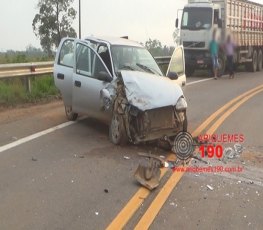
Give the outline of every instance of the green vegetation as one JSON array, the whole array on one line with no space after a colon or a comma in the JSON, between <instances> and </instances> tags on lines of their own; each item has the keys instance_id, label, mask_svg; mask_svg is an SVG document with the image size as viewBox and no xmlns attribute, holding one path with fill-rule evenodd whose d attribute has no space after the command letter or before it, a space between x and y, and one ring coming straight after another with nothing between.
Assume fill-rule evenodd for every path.
<instances>
[{"instance_id":1,"label":"green vegetation","mask_svg":"<svg viewBox=\"0 0 263 230\"><path fill-rule=\"evenodd\" d=\"M172 55L175 48L176 47L170 46L169 47L165 45L163 47L160 41L156 39L153 39L153 41L150 37L145 43L145 46L148 51L155 57L160 56L170 56Z\"/></svg>"},{"instance_id":2,"label":"green vegetation","mask_svg":"<svg viewBox=\"0 0 263 230\"><path fill-rule=\"evenodd\" d=\"M72 26L73 21L76 17L77 11L71 6L75 0L39 0L37 7L39 11L35 16L32 23L33 30L36 36L40 39L40 43L42 48L48 55L48 56L52 56L52 52L54 48L58 46L60 42L63 37L75 37L77 36L76 32Z\"/></svg>"},{"instance_id":3,"label":"green vegetation","mask_svg":"<svg viewBox=\"0 0 263 230\"><path fill-rule=\"evenodd\" d=\"M30 46L27 46L25 51L20 51L8 50L5 52L0 52L0 64L17 63L37 62L46 61L52 61L53 59L54 58L50 57L39 48L33 47L32 45L28 45Z\"/></svg>"},{"instance_id":4,"label":"green vegetation","mask_svg":"<svg viewBox=\"0 0 263 230\"><path fill-rule=\"evenodd\" d=\"M49 100L59 95L59 93L56 87L55 88L53 77L49 76L43 76L41 77L36 77L31 79L31 86L32 90L31 93L27 92L24 82L22 78L10 79L0 81L0 107L11 106L12 106L23 103L28 103L37 102L45 100Z\"/></svg>"}]
</instances>

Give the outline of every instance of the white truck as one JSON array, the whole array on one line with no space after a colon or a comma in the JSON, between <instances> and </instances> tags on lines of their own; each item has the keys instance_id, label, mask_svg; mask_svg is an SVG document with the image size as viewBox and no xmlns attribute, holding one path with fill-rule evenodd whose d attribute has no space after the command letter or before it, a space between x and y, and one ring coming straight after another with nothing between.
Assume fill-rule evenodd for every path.
<instances>
[{"instance_id":1,"label":"white truck","mask_svg":"<svg viewBox=\"0 0 263 230\"><path fill-rule=\"evenodd\" d=\"M262 70L263 60L262 56L263 50L263 5L245 0L188 0L188 4L184 7L182 15L180 30L180 42L184 47L186 70L186 75L191 76L195 70L204 68L207 69L211 68L211 60L209 52L209 44L212 38L213 31L217 30L218 39L222 45L228 35L231 35L236 44L236 50L234 58L234 62L236 65L241 64L245 64L247 70L253 72ZM223 46L220 46L219 55L219 74L223 74L226 68L226 58L224 53ZM179 21L177 15L176 26L178 28Z\"/></svg>"}]
</instances>

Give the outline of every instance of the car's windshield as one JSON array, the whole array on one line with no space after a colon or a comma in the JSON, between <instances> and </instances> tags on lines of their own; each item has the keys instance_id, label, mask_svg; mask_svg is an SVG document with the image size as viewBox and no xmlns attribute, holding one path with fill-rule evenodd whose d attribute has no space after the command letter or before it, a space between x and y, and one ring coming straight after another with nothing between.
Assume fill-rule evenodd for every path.
<instances>
[{"instance_id":1,"label":"car's windshield","mask_svg":"<svg viewBox=\"0 0 263 230\"><path fill-rule=\"evenodd\" d=\"M113 45L111 48L113 63L116 74L117 73L122 70L133 70L147 72L151 73L162 76L162 73L160 69L154 59L151 55L146 49L139 47L126 46L118 45Z\"/></svg>"},{"instance_id":2,"label":"car's windshield","mask_svg":"<svg viewBox=\"0 0 263 230\"><path fill-rule=\"evenodd\" d=\"M188 7L184 9L182 17L181 29L198 30L204 29L208 29L211 27L212 23L212 8L204 7L205 8L195 7Z\"/></svg>"}]
</instances>

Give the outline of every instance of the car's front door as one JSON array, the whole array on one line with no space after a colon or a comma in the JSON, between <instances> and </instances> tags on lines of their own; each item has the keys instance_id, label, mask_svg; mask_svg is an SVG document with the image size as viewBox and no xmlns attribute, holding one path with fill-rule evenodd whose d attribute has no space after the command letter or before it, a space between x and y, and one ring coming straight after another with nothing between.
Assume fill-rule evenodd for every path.
<instances>
[{"instance_id":1,"label":"car's front door","mask_svg":"<svg viewBox=\"0 0 263 230\"><path fill-rule=\"evenodd\" d=\"M178 46L174 51L169 64L166 75L167 76L177 75L178 78L175 80L180 86L184 86L186 84L185 65L184 51L183 46Z\"/></svg>"},{"instance_id":2,"label":"car's front door","mask_svg":"<svg viewBox=\"0 0 263 230\"><path fill-rule=\"evenodd\" d=\"M94 49L89 45L80 41L76 40L75 43L75 54L74 52L75 62L73 74L73 111L80 113L84 113L88 115L105 121L109 120L109 114L102 110L100 95L100 91L108 85L112 78L112 77L104 63L100 57Z\"/></svg>"},{"instance_id":3,"label":"car's front door","mask_svg":"<svg viewBox=\"0 0 263 230\"><path fill-rule=\"evenodd\" d=\"M64 38L61 42L57 52L56 57L54 64L54 79L56 87L60 90L64 103L65 106L72 106L72 85L73 69L74 61L73 57L74 49L74 39L72 38Z\"/></svg>"}]
</instances>

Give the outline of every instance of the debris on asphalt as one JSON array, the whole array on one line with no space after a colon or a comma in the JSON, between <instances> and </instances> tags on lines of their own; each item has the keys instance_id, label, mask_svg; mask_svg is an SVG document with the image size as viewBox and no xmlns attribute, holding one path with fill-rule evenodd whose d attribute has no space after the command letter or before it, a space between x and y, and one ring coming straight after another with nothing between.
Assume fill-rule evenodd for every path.
<instances>
[{"instance_id":1,"label":"debris on asphalt","mask_svg":"<svg viewBox=\"0 0 263 230\"><path fill-rule=\"evenodd\" d=\"M33 157L32 158L31 160L33 161L37 161L37 158Z\"/></svg>"},{"instance_id":2,"label":"debris on asphalt","mask_svg":"<svg viewBox=\"0 0 263 230\"><path fill-rule=\"evenodd\" d=\"M74 183L74 180L71 180L71 183Z\"/></svg>"},{"instance_id":3,"label":"debris on asphalt","mask_svg":"<svg viewBox=\"0 0 263 230\"><path fill-rule=\"evenodd\" d=\"M208 185L207 184L207 188L211 190L212 192L214 189L212 186Z\"/></svg>"},{"instance_id":4,"label":"debris on asphalt","mask_svg":"<svg viewBox=\"0 0 263 230\"><path fill-rule=\"evenodd\" d=\"M130 157L126 156L122 157L127 160L130 160Z\"/></svg>"},{"instance_id":5,"label":"debris on asphalt","mask_svg":"<svg viewBox=\"0 0 263 230\"><path fill-rule=\"evenodd\" d=\"M170 205L173 206L177 207L177 204L173 203L175 202L170 202Z\"/></svg>"},{"instance_id":6,"label":"debris on asphalt","mask_svg":"<svg viewBox=\"0 0 263 230\"><path fill-rule=\"evenodd\" d=\"M108 189L104 189L104 192L107 193L110 191Z\"/></svg>"},{"instance_id":7,"label":"debris on asphalt","mask_svg":"<svg viewBox=\"0 0 263 230\"><path fill-rule=\"evenodd\" d=\"M99 212L94 212L96 213L94 214L98 216L99 214Z\"/></svg>"},{"instance_id":8,"label":"debris on asphalt","mask_svg":"<svg viewBox=\"0 0 263 230\"><path fill-rule=\"evenodd\" d=\"M165 156L161 155L159 157L163 159L165 159Z\"/></svg>"},{"instance_id":9,"label":"debris on asphalt","mask_svg":"<svg viewBox=\"0 0 263 230\"><path fill-rule=\"evenodd\" d=\"M14 136L12 138L13 140L17 140L18 138Z\"/></svg>"},{"instance_id":10,"label":"debris on asphalt","mask_svg":"<svg viewBox=\"0 0 263 230\"><path fill-rule=\"evenodd\" d=\"M236 155L239 155L243 152L244 148L241 144L237 143L234 145L234 148Z\"/></svg>"}]
</instances>

